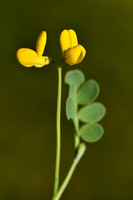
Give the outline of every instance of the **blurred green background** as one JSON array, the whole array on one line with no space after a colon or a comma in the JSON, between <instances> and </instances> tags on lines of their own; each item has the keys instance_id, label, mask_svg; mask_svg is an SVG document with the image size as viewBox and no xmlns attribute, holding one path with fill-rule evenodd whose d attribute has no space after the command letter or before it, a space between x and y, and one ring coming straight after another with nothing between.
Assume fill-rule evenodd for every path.
<instances>
[{"instance_id":1,"label":"blurred green background","mask_svg":"<svg viewBox=\"0 0 133 200\"><path fill-rule=\"evenodd\" d=\"M101 92L98 100L104 103L107 109L107 115L101 123L104 127L105 131L104 137L97 143L87 145L87 151L76 170L70 183L61 200L83 199L86 200L133 200L133 121L132 123L133 114L132 106L133 100L133 0L73 0L61 1L40 0L6 1L2 0L0 11L1 26L0 35L0 52L1 56L0 79L0 184L0 200L36 200L51 199L53 187L55 152L55 141L56 139L55 132L56 98L57 84L57 72L56 67L52 64L46 67L40 69L23 67L16 61L16 52L18 48L27 47L34 49L37 38L41 30L46 30L48 34L48 39L45 51L45 55L53 56L59 63L62 59L59 42L59 37L60 33L63 29L73 28L77 33L79 41L87 50L87 54L84 61L79 65L71 67L66 65L63 70L63 74L72 69L79 68L86 74L86 78L92 78L98 81L101 88ZM67 91L65 85L63 85L62 120L62 127L61 182L65 176L73 158L73 125L66 120L65 111L65 100L67 96Z\"/></svg>"}]
</instances>

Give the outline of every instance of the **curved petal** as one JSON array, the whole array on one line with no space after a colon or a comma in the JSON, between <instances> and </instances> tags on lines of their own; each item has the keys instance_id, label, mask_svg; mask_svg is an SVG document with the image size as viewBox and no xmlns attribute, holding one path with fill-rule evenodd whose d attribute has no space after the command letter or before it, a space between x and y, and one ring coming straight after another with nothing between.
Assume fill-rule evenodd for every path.
<instances>
[{"instance_id":1,"label":"curved petal","mask_svg":"<svg viewBox=\"0 0 133 200\"><path fill-rule=\"evenodd\" d=\"M79 63L78 62L78 60L81 54L81 49L79 45L75 47L67 50L64 55L64 56L66 60L65 60L67 64L72 65Z\"/></svg>"},{"instance_id":2,"label":"curved petal","mask_svg":"<svg viewBox=\"0 0 133 200\"><path fill-rule=\"evenodd\" d=\"M85 49L82 45L77 45L80 47L81 51L80 57L78 59L77 64L83 61L84 58L86 54L86 50Z\"/></svg>"},{"instance_id":3,"label":"curved petal","mask_svg":"<svg viewBox=\"0 0 133 200\"><path fill-rule=\"evenodd\" d=\"M46 31L42 31L39 36L37 40L36 47L36 51L39 57L42 56L44 51L47 39L47 35Z\"/></svg>"},{"instance_id":4,"label":"curved petal","mask_svg":"<svg viewBox=\"0 0 133 200\"><path fill-rule=\"evenodd\" d=\"M73 29L69 29L70 42L71 48L72 48L78 45L78 41L76 33Z\"/></svg>"},{"instance_id":5,"label":"curved petal","mask_svg":"<svg viewBox=\"0 0 133 200\"><path fill-rule=\"evenodd\" d=\"M28 67L36 66L41 67L45 65L45 58L42 56L43 57L39 58L36 52L30 49L26 48L22 48L17 51L17 55L16 55L18 60L23 66Z\"/></svg>"},{"instance_id":6,"label":"curved petal","mask_svg":"<svg viewBox=\"0 0 133 200\"><path fill-rule=\"evenodd\" d=\"M68 30L63 30L61 33L60 38L60 42L62 53L65 53L63 52L69 49L71 45L70 44L70 36Z\"/></svg>"}]
</instances>

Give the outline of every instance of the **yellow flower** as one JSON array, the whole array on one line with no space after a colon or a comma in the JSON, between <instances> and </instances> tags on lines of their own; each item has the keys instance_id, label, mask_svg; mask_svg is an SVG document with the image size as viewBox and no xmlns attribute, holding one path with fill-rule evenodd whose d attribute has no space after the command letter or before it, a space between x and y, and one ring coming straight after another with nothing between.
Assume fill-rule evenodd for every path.
<instances>
[{"instance_id":1,"label":"yellow flower","mask_svg":"<svg viewBox=\"0 0 133 200\"><path fill-rule=\"evenodd\" d=\"M63 30L60 36L60 42L62 53L65 59L65 62L70 65L80 64L79 63L84 59L86 52L85 48L82 46L78 44L78 41L77 36L74 30L70 29L68 30Z\"/></svg>"},{"instance_id":2,"label":"yellow flower","mask_svg":"<svg viewBox=\"0 0 133 200\"><path fill-rule=\"evenodd\" d=\"M27 48L22 48L18 50L16 55L18 60L22 65L26 67L30 67L34 66L38 68L42 67L49 64L50 62L50 58L46 56L42 56L44 51L47 39L47 35L45 31L42 31L39 36L37 40L36 47L36 53L34 50Z\"/></svg>"}]
</instances>

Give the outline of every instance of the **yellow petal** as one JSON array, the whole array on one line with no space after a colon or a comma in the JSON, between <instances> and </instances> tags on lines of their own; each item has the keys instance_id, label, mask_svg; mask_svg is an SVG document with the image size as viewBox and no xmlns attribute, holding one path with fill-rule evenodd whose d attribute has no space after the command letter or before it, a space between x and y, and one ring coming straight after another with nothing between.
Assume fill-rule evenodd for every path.
<instances>
[{"instance_id":1,"label":"yellow petal","mask_svg":"<svg viewBox=\"0 0 133 200\"><path fill-rule=\"evenodd\" d=\"M71 48L72 48L78 45L78 41L77 36L74 30L70 29L69 30L70 42Z\"/></svg>"},{"instance_id":2,"label":"yellow petal","mask_svg":"<svg viewBox=\"0 0 133 200\"><path fill-rule=\"evenodd\" d=\"M43 56L39 58L36 52L30 49L26 48L22 48L18 50L17 53L17 58L20 63L26 67L33 67L31 66L41 67L45 65L45 58Z\"/></svg>"},{"instance_id":3,"label":"yellow petal","mask_svg":"<svg viewBox=\"0 0 133 200\"><path fill-rule=\"evenodd\" d=\"M69 30L63 30L60 36L60 42L62 53L67 50L71 47L70 42L70 35L68 31Z\"/></svg>"},{"instance_id":4,"label":"yellow petal","mask_svg":"<svg viewBox=\"0 0 133 200\"><path fill-rule=\"evenodd\" d=\"M42 56L44 51L47 39L47 36L46 31L42 31L39 36L37 40L36 47L36 51L39 57Z\"/></svg>"},{"instance_id":5,"label":"yellow petal","mask_svg":"<svg viewBox=\"0 0 133 200\"><path fill-rule=\"evenodd\" d=\"M82 45L77 45L80 47L81 51L80 57L78 58L77 65L78 63L79 65L80 61L81 63L84 58L86 54L86 50L85 49Z\"/></svg>"},{"instance_id":6,"label":"yellow petal","mask_svg":"<svg viewBox=\"0 0 133 200\"><path fill-rule=\"evenodd\" d=\"M75 47L67 50L67 51L64 52L64 56L66 60L65 60L67 64L72 65L79 63L78 62L78 60L81 54L81 49L79 45Z\"/></svg>"}]
</instances>

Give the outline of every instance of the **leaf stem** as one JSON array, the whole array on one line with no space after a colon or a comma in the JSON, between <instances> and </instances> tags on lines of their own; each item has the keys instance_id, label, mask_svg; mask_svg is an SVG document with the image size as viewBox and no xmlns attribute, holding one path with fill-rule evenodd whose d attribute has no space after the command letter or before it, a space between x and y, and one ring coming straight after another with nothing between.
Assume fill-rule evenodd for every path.
<instances>
[{"instance_id":1,"label":"leaf stem","mask_svg":"<svg viewBox=\"0 0 133 200\"><path fill-rule=\"evenodd\" d=\"M76 132L75 131L74 139L75 151L75 155L76 155L78 147L80 143L80 139Z\"/></svg>"},{"instance_id":2,"label":"leaf stem","mask_svg":"<svg viewBox=\"0 0 133 200\"><path fill-rule=\"evenodd\" d=\"M74 143L75 151L75 155L76 157L77 150L79 146L80 142L79 129L79 123L78 116L76 116L75 122L76 124L74 138ZM78 105L76 105L77 111L78 114Z\"/></svg>"},{"instance_id":3,"label":"leaf stem","mask_svg":"<svg viewBox=\"0 0 133 200\"><path fill-rule=\"evenodd\" d=\"M78 152L76 157L75 157L71 166L66 177L59 190L54 199L55 200L59 200L67 186L73 174L75 169L79 162L82 157L83 156L86 149L85 143L84 145L82 142L79 146Z\"/></svg>"},{"instance_id":4,"label":"leaf stem","mask_svg":"<svg viewBox=\"0 0 133 200\"><path fill-rule=\"evenodd\" d=\"M57 106L56 123L56 135L57 133L56 138L56 154L55 171L54 188L53 195L53 199L56 194L58 190L59 184L59 180L60 164L60 159L61 143L61 101L62 85L62 68L60 67L56 68L58 69L58 87L57 102Z\"/></svg>"}]
</instances>

